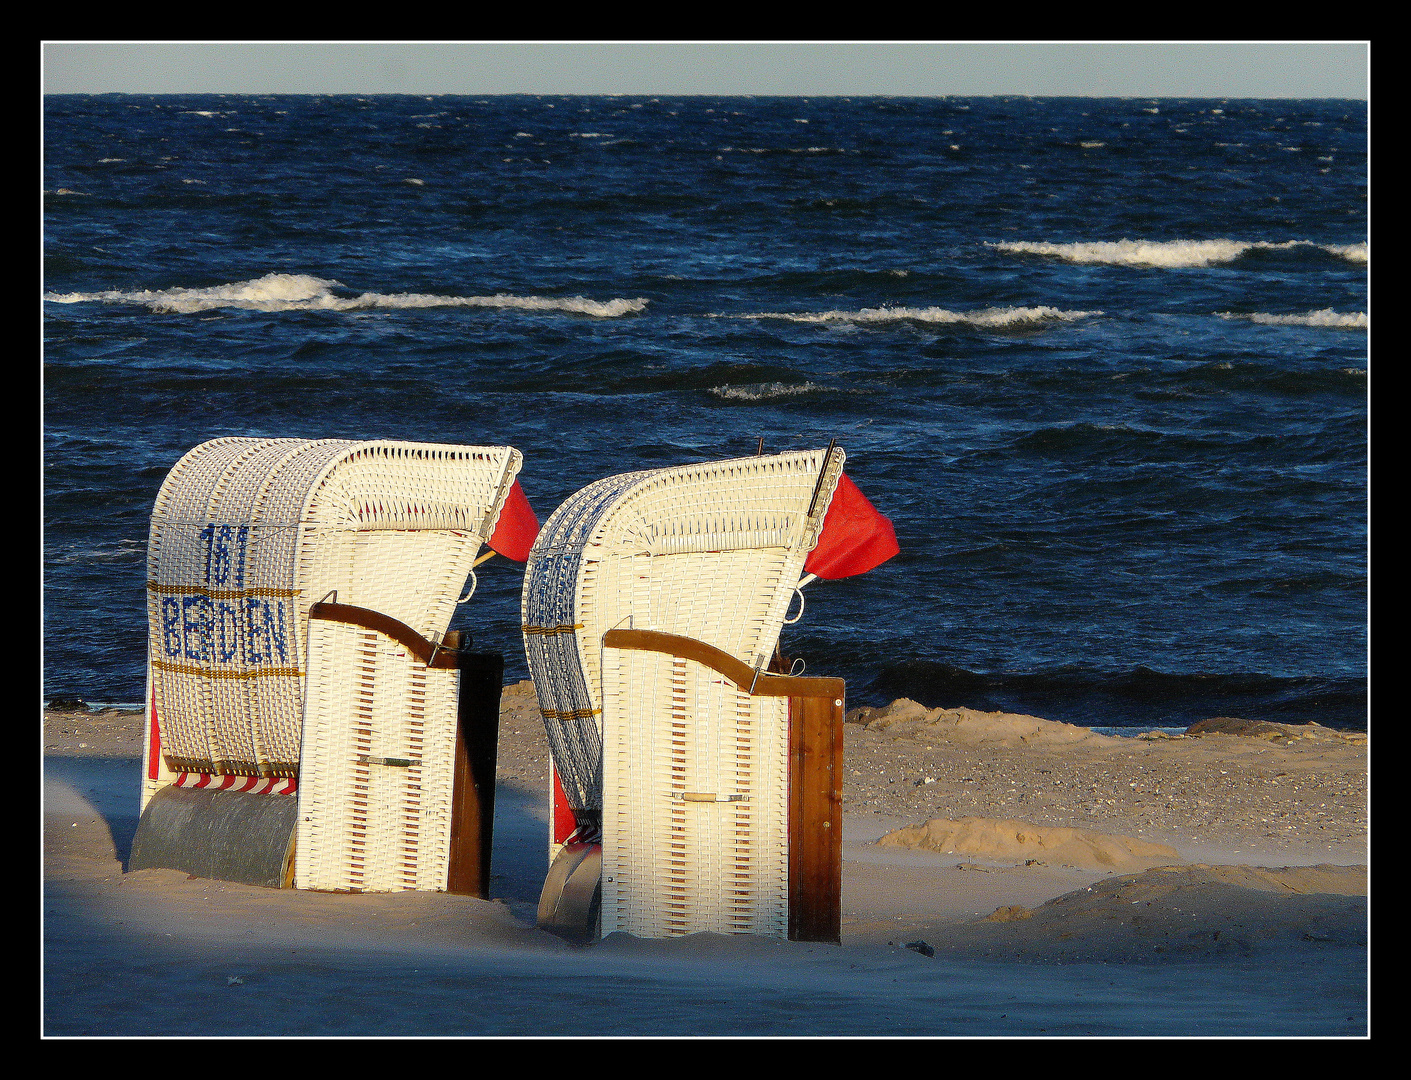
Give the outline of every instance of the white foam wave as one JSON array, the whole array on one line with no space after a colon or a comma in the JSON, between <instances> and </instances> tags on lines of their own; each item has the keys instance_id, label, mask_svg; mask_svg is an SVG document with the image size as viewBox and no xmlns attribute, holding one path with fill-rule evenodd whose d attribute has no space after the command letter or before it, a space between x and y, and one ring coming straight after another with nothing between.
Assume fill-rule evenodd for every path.
<instances>
[{"instance_id":1,"label":"white foam wave","mask_svg":"<svg viewBox=\"0 0 1411 1080\"><path fill-rule=\"evenodd\" d=\"M1366 312L1340 313L1328 308L1303 314L1282 315L1265 313L1238 313L1224 312L1216 313L1223 319L1244 319L1258 324L1269 325L1357 329L1364 329L1369 326Z\"/></svg>"},{"instance_id":2,"label":"white foam wave","mask_svg":"<svg viewBox=\"0 0 1411 1080\"><path fill-rule=\"evenodd\" d=\"M719 153L743 153L756 154L783 153L804 154L820 153L859 154L861 151L835 147L819 146L797 147L736 147L732 145L718 147Z\"/></svg>"},{"instance_id":3,"label":"white foam wave","mask_svg":"<svg viewBox=\"0 0 1411 1080\"><path fill-rule=\"evenodd\" d=\"M1325 250L1353 262L1367 263L1369 259L1369 249L1367 241L1361 243L1342 245L1322 245Z\"/></svg>"},{"instance_id":4,"label":"white foam wave","mask_svg":"<svg viewBox=\"0 0 1411 1080\"><path fill-rule=\"evenodd\" d=\"M1353 262L1368 262L1368 244L1323 245L1301 240L1281 242L1241 241L1226 239L1158 241L1123 240L1067 243L1028 242L993 242L986 245L1001 251L1052 256L1074 263L1101 264L1171 268L1198 267L1231 262L1246 252L1257 249L1287 249L1297 247L1316 247Z\"/></svg>"},{"instance_id":5,"label":"white foam wave","mask_svg":"<svg viewBox=\"0 0 1411 1080\"><path fill-rule=\"evenodd\" d=\"M128 291L116 290L91 293L48 294L45 299L57 303L93 302L139 304L159 313L187 314L223 308L232 308L270 312L315 310L350 311L467 307L569 312L607 319L644 311L648 301L644 298L597 301L580 296L564 297L520 296L502 293L491 296L455 296L409 293L389 294L366 292L354 297L337 295L334 291L341 283L308 275L273 273L257 279L206 288Z\"/></svg>"},{"instance_id":6,"label":"white foam wave","mask_svg":"<svg viewBox=\"0 0 1411 1080\"><path fill-rule=\"evenodd\" d=\"M730 384L710 388L709 393L722 400L745 401L754 401L769 400L819 392L837 392L832 388L808 382L801 384L789 384L776 382L735 386Z\"/></svg>"},{"instance_id":7,"label":"white foam wave","mask_svg":"<svg viewBox=\"0 0 1411 1080\"><path fill-rule=\"evenodd\" d=\"M1032 307L995 307L969 312L957 312L938 307L917 308L905 307L866 308L854 311L833 310L821 312L767 312L739 316L750 319L766 319L819 324L841 323L869 325L907 321L949 325L960 324L989 329L1001 329L1056 322L1067 322L1104 314L1100 311L1067 311L1048 306Z\"/></svg>"}]
</instances>

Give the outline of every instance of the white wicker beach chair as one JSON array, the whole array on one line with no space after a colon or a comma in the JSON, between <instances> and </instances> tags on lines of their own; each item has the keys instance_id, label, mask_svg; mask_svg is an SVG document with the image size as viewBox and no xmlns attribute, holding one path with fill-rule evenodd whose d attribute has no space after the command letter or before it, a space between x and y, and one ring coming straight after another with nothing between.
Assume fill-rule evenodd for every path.
<instances>
[{"instance_id":1,"label":"white wicker beach chair","mask_svg":"<svg viewBox=\"0 0 1411 1080\"><path fill-rule=\"evenodd\" d=\"M836 843L825 844L823 882L809 885L824 906L821 931L804 907L799 875L814 873L798 859L810 842L798 834L804 826L839 833L842 680L790 678L768 673L783 623L841 477L845 454L831 448L624 474L599 481L571 496L545 523L527 563L522 607L526 654L553 752L550 870L540 908L540 924L568 935L583 933L589 885L600 885L599 933L625 932L652 938L704 931L836 940L839 857ZM802 730L803 701L819 701L825 746ZM801 789L822 784L822 804L801 807Z\"/></svg>"},{"instance_id":2,"label":"white wicker beach chair","mask_svg":"<svg viewBox=\"0 0 1411 1080\"><path fill-rule=\"evenodd\" d=\"M148 735L142 790L143 822L134 845L132 866L189 863L212 875L245 880L243 862L256 862L263 883L327 890L442 890L455 875L451 833L460 819L452 801L467 798L466 747L458 744L458 699L464 658L446 630L483 543L493 534L523 458L515 448L372 441L224 438L202 444L185 455L165 478L153 510L148 551L149 585ZM198 790L265 796L256 802L175 805L159 823L152 800L177 801ZM276 880L270 881L269 857L249 854L259 843L286 848ZM191 816L221 833L208 842L190 834ZM258 818L271 835L240 836ZM492 680L497 716L499 675Z\"/></svg>"}]
</instances>

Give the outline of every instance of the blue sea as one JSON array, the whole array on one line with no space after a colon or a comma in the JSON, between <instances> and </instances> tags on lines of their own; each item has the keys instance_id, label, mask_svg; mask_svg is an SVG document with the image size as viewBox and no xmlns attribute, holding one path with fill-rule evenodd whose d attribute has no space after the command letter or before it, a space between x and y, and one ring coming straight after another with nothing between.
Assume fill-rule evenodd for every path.
<instances>
[{"instance_id":1,"label":"blue sea","mask_svg":"<svg viewBox=\"0 0 1411 1080\"><path fill-rule=\"evenodd\" d=\"M1367 104L1340 100L103 95L45 97L43 141L44 696L133 704L144 697L146 530L165 472L194 444L224 435L334 437L516 445L525 455L522 485L541 520L581 485L623 471L837 442L851 477L896 527L902 554L865 576L809 586L804 616L781 643L814 674L846 677L851 707L906 696L930 705L1012 710L1087 725L1146 730L1220 715L1365 728L1368 659L1368 241ZM520 565L492 559L454 624L507 657L507 679L527 678L519 627Z\"/></svg>"}]
</instances>

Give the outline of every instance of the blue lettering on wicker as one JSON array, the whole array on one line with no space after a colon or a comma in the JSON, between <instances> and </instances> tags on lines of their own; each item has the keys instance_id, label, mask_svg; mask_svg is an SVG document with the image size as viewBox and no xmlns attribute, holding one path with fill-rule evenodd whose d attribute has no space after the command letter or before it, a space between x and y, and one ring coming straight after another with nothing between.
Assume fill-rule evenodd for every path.
<instances>
[{"instance_id":1,"label":"blue lettering on wicker","mask_svg":"<svg viewBox=\"0 0 1411 1080\"><path fill-rule=\"evenodd\" d=\"M167 656L175 657L181 655L183 645L180 625L181 619L181 608L179 599L175 597L163 597L161 601L161 613L163 632L163 649Z\"/></svg>"},{"instance_id":2,"label":"blue lettering on wicker","mask_svg":"<svg viewBox=\"0 0 1411 1080\"><path fill-rule=\"evenodd\" d=\"M190 596L181 598L182 618L183 654L186 659L209 660L211 652L212 620L212 606L210 598L205 596Z\"/></svg>"},{"instance_id":3,"label":"blue lettering on wicker","mask_svg":"<svg viewBox=\"0 0 1411 1080\"><path fill-rule=\"evenodd\" d=\"M240 640L239 609L222 600L217 606L215 624L216 658L218 662L227 663L236 657Z\"/></svg>"},{"instance_id":4,"label":"blue lettering on wicker","mask_svg":"<svg viewBox=\"0 0 1411 1080\"><path fill-rule=\"evenodd\" d=\"M219 525L210 522L200 531L200 537L205 543L205 579L207 584L226 585L233 576L235 588L243 585L248 533L248 526L233 527L229 524Z\"/></svg>"},{"instance_id":5,"label":"blue lettering on wicker","mask_svg":"<svg viewBox=\"0 0 1411 1080\"><path fill-rule=\"evenodd\" d=\"M263 627L258 615L261 601L259 597L248 597L244 599L245 629L245 663L255 666L265 660L266 650L261 648L261 638Z\"/></svg>"},{"instance_id":6,"label":"blue lettering on wicker","mask_svg":"<svg viewBox=\"0 0 1411 1080\"><path fill-rule=\"evenodd\" d=\"M288 658L288 645L284 604L282 600L257 597L245 598L246 647L245 652L245 661L252 665L277 660L286 663Z\"/></svg>"},{"instance_id":7,"label":"blue lettering on wicker","mask_svg":"<svg viewBox=\"0 0 1411 1080\"><path fill-rule=\"evenodd\" d=\"M273 605L268 601L263 602L263 610L266 636L277 653L279 661L288 661L283 600L275 600Z\"/></svg>"},{"instance_id":8,"label":"blue lettering on wicker","mask_svg":"<svg viewBox=\"0 0 1411 1080\"><path fill-rule=\"evenodd\" d=\"M236 588L243 587L247 539L249 530L247 526L241 524L236 531L236 538L238 553L235 565L235 577L234 584Z\"/></svg>"},{"instance_id":9,"label":"blue lettering on wicker","mask_svg":"<svg viewBox=\"0 0 1411 1080\"><path fill-rule=\"evenodd\" d=\"M225 585L230 578L231 564L230 542L234 533L230 525L223 525L217 531L215 541L211 553L211 571L207 579L218 585Z\"/></svg>"}]
</instances>

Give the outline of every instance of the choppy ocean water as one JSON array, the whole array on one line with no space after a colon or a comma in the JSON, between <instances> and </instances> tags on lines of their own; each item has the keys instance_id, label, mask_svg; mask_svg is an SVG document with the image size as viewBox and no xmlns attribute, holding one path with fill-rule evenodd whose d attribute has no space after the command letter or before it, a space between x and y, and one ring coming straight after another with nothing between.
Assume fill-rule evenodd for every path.
<instances>
[{"instance_id":1,"label":"choppy ocean water","mask_svg":"<svg viewBox=\"0 0 1411 1080\"><path fill-rule=\"evenodd\" d=\"M1097 726L1171 726L1218 714L1359 728L1366 723L1368 302L1366 105L1358 102L1093 99L139 96L48 96L44 124L44 693L120 703L143 697L146 518L163 475L190 446L223 435L384 438L516 445L526 454L522 483L541 520L579 486L619 471L793 448L840 442L856 483L895 524L903 554L867 576L809 587L805 615L782 642L813 673L846 676L852 705L910 696L929 705L1005 708ZM518 629L519 566L492 559L457 623L507 655L507 678L526 677Z\"/></svg>"}]
</instances>

